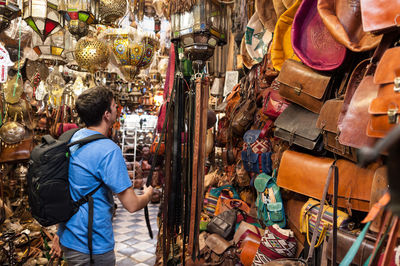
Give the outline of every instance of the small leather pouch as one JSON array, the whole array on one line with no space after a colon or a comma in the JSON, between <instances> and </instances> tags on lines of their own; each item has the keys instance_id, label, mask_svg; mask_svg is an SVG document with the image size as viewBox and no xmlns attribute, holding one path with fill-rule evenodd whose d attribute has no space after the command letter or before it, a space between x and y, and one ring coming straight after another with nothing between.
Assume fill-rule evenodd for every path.
<instances>
[{"instance_id":1,"label":"small leather pouch","mask_svg":"<svg viewBox=\"0 0 400 266\"><path fill-rule=\"evenodd\" d=\"M233 209L232 210L226 211L212 218L208 225L207 226L207 231L211 233L215 233L221 236L228 241L232 239L235 230L237 210Z\"/></svg>"},{"instance_id":2,"label":"small leather pouch","mask_svg":"<svg viewBox=\"0 0 400 266\"><path fill-rule=\"evenodd\" d=\"M322 198L322 193L325 182L326 173L334 160L332 158L318 157L293 151L287 150L283 154L277 177L277 185L288 190L314 198ZM338 206L367 212L369 209L369 203L371 195L372 182L376 169L379 165L372 165L367 168L360 168L355 164L347 160L339 159L336 164L339 170L339 175L340 179L338 191ZM328 191L329 195L333 193L333 186L331 185Z\"/></svg>"},{"instance_id":3,"label":"small leather pouch","mask_svg":"<svg viewBox=\"0 0 400 266\"><path fill-rule=\"evenodd\" d=\"M316 127L316 123L318 118L318 114L313 113L295 104L291 104L277 119L275 122L276 129L274 132L274 136L281 139L288 141L290 145L295 144L310 150L321 150L323 146L321 134L321 130Z\"/></svg>"},{"instance_id":4,"label":"small leather pouch","mask_svg":"<svg viewBox=\"0 0 400 266\"><path fill-rule=\"evenodd\" d=\"M373 100L369 106L368 113L371 114L367 129L367 135L371 137L382 138L394 127L399 123L400 105L400 69L398 65L397 59L400 55L400 47L395 47L385 51L377 67L374 77L374 83L379 85L378 97Z\"/></svg>"},{"instance_id":5,"label":"small leather pouch","mask_svg":"<svg viewBox=\"0 0 400 266\"><path fill-rule=\"evenodd\" d=\"M337 263L341 262L357 238L356 234L342 230L337 230L337 240L339 244L337 246L337 255L336 259ZM372 253L374 248L374 244L376 240L372 235L367 234L356 254L351 264L352 265L363 265L364 263ZM326 249L326 253L327 265L332 265L333 247L332 249L333 241L333 237L330 237L328 241L328 248Z\"/></svg>"},{"instance_id":6,"label":"small leather pouch","mask_svg":"<svg viewBox=\"0 0 400 266\"><path fill-rule=\"evenodd\" d=\"M343 104L343 100L339 99L332 99L325 102L321 110L316 124L317 128L321 129L322 131L323 140L325 149L342 156L355 162L357 162L357 156L356 149L343 145L339 143L338 138L340 132L338 128L338 120Z\"/></svg>"},{"instance_id":7,"label":"small leather pouch","mask_svg":"<svg viewBox=\"0 0 400 266\"><path fill-rule=\"evenodd\" d=\"M263 109L263 113L269 117L273 119L275 119L286 109L289 104L284 98L280 95L278 90L273 89L273 87L267 88L268 92L266 94L264 98Z\"/></svg>"},{"instance_id":8,"label":"small leather pouch","mask_svg":"<svg viewBox=\"0 0 400 266\"><path fill-rule=\"evenodd\" d=\"M231 246L231 244L226 240L224 238L217 234L211 234L206 238L205 243L212 251L219 255L221 255L225 250Z\"/></svg>"},{"instance_id":9,"label":"small leather pouch","mask_svg":"<svg viewBox=\"0 0 400 266\"><path fill-rule=\"evenodd\" d=\"M279 92L282 97L289 101L296 103L309 110L318 114L324 102L330 97L331 87L331 77L326 74L322 74L315 71L303 64L293 60L289 59L284 62L281 72L276 80L280 83L279 88Z\"/></svg>"}]
</instances>

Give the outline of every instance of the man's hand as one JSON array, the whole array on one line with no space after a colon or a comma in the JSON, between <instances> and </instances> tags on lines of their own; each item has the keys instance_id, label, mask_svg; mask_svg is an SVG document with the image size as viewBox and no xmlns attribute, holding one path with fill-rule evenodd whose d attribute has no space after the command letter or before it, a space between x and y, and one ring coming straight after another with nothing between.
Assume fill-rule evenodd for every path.
<instances>
[{"instance_id":1,"label":"man's hand","mask_svg":"<svg viewBox=\"0 0 400 266\"><path fill-rule=\"evenodd\" d=\"M146 187L148 186L144 185L144 190L143 188L144 195L146 195L148 199L148 201L150 201L152 197L153 192L153 188L152 186Z\"/></svg>"},{"instance_id":2,"label":"man's hand","mask_svg":"<svg viewBox=\"0 0 400 266\"><path fill-rule=\"evenodd\" d=\"M53 239L52 244L52 246L50 252L51 258L57 257L61 257L62 250L61 249L58 235L56 234Z\"/></svg>"}]
</instances>

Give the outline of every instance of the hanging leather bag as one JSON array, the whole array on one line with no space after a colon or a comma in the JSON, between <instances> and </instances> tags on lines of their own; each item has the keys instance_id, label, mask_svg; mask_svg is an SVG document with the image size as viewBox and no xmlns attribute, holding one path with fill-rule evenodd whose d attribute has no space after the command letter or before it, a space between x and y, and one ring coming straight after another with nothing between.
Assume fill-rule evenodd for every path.
<instances>
[{"instance_id":1,"label":"hanging leather bag","mask_svg":"<svg viewBox=\"0 0 400 266\"><path fill-rule=\"evenodd\" d=\"M275 124L276 128L274 132L274 136L281 139L288 141L290 145L295 144L310 150L322 151L323 145L321 134L321 130L316 127L316 123L318 118L318 115L307 110L295 104L292 104L285 109L285 111L276 119Z\"/></svg>"},{"instance_id":2,"label":"hanging leather bag","mask_svg":"<svg viewBox=\"0 0 400 266\"><path fill-rule=\"evenodd\" d=\"M322 189L324 185L324 178L327 170L334 160L330 158L322 157L317 157L310 155L293 151L287 150L283 154L278 173L277 182L278 186L300 194L315 198L320 198ZM339 170L339 174L340 178L338 190L338 206L347 208L350 213L351 209L363 211L368 211L371 194L372 183L375 171L379 165L372 165L368 168L361 168L347 160L339 159L336 164ZM329 194L332 194L332 187L330 187Z\"/></svg>"},{"instance_id":3,"label":"hanging leather bag","mask_svg":"<svg viewBox=\"0 0 400 266\"><path fill-rule=\"evenodd\" d=\"M363 31L362 26L360 4L360 0L354 0L350 1L346 0L318 0L318 4L317 6L318 12L323 22L328 30L337 41L345 46L352 51L357 52L367 51L376 47L379 43L382 36L377 36Z\"/></svg>"},{"instance_id":4,"label":"hanging leather bag","mask_svg":"<svg viewBox=\"0 0 400 266\"><path fill-rule=\"evenodd\" d=\"M372 32L376 34L378 33L385 32L396 29L400 24L400 16L399 18L400 10L400 0L385 1L387 0L360 0L362 21L363 29L366 32Z\"/></svg>"},{"instance_id":5,"label":"hanging leather bag","mask_svg":"<svg viewBox=\"0 0 400 266\"><path fill-rule=\"evenodd\" d=\"M398 117L400 113L400 69L397 62L400 55L400 47L396 47L387 50L383 55L377 67L374 77L374 83L379 85L378 96L377 98L373 99L369 107L368 111L371 116L367 128L367 134L369 137L382 138L392 129L398 124Z\"/></svg>"},{"instance_id":6,"label":"hanging leather bag","mask_svg":"<svg viewBox=\"0 0 400 266\"><path fill-rule=\"evenodd\" d=\"M271 85L272 86L268 88L263 101L263 109L262 109L264 114L273 119L275 119L287 108L290 103L288 102L280 95L279 90L279 85L277 81L273 81Z\"/></svg>"},{"instance_id":7,"label":"hanging leather bag","mask_svg":"<svg viewBox=\"0 0 400 266\"><path fill-rule=\"evenodd\" d=\"M244 134L249 128L254 120L254 117L257 110L256 100L252 97L251 97L238 109L231 121L231 129L234 136L238 137L242 137Z\"/></svg>"},{"instance_id":8,"label":"hanging leather bag","mask_svg":"<svg viewBox=\"0 0 400 266\"><path fill-rule=\"evenodd\" d=\"M325 102L321 110L316 124L317 128L321 129L323 138L324 145L325 149L344 157L352 161L357 162L357 153L356 149L343 145L339 143L338 138L340 132L338 128L338 121L339 117L343 104L343 99L332 99Z\"/></svg>"},{"instance_id":9,"label":"hanging leather bag","mask_svg":"<svg viewBox=\"0 0 400 266\"><path fill-rule=\"evenodd\" d=\"M330 97L331 91L331 78L329 75L316 72L302 63L289 59L284 62L280 73L277 80L280 83L279 90L280 95L287 100L298 104L314 113L318 113L322 107L323 103Z\"/></svg>"},{"instance_id":10,"label":"hanging leather bag","mask_svg":"<svg viewBox=\"0 0 400 266\"><path fill-rule=\"evenodd\" d=\"M221 236L228 241L232 239L235 230L237 210L233 209L232 210L226 211L212 218L208 225L207 226L207 231L211 233L215 233Z\"/></svg>"}]
</instances>

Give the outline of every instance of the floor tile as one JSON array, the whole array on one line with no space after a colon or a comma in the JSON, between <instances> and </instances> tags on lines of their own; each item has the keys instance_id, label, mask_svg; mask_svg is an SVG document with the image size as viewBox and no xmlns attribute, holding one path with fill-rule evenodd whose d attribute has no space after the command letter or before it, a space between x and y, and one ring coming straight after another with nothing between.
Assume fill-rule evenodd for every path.
<instances>
[{"instance_id":1,"label":"floor tile","mask_svg":"<svg viewBox=\"0 0 400 266\"><path fill-rule=\"evenodd\" d=\"M128 245L132 246L138 243L141 243L141 241L132 237L132 238L129 239L124 241L123 243Z\"/></svg>"},{"instance_id":2,"label":"floor tile","mask_svg":"<svg viewBox=\"0 0 400 266\"><path fill-rule=\"evenodd\" d=\"M118 250L118 253L122 254L128 257L130 257L137 253L138 251L137 249L129 246L130 247L126 247L128 248Z\"/></svg>"},{"instance_id":3,"label":"floor tile","mask_svg":"<svg viewBox=\"0 0 400 266\"><path fill-rule=\"evenodd\" d=\"M130 258L126 258L122 260L116 262L116 266L128 266L137 265L137 263Z\"/></svg>"},{"instance_id":4,"label":"floor tile","mask_svg":"<svg viewBox=\"0 0 400 266\"><path fill-rule=\"evenodd\" d=\"M147 251L151 248L155 246L147 242L140 242L134 245L132 245L133 248L143 251Z\"/></svg>"},{"instance_id":5,"label":"floor tile","mask_svg":"<svg viewBox=\"0 0 400 266\"><path fill-rule=\"evenodd\" d=\"M147 260L148 260L154 256L154 254L150 254L150 253L143 251L139 251L141 252L138 252L131 256L131 258L132 258L139 262L143 262Z\"/></svg>"}]
</instances>

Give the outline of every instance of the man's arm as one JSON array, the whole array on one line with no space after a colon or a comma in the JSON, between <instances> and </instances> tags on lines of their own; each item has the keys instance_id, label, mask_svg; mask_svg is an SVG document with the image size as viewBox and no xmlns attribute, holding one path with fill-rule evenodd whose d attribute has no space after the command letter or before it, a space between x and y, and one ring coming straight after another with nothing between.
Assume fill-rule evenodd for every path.
<instances>
[{"instance_id":1,"label":"man's arm","mask_svg":"<svg viewBox=\"0 0 400 266\"><path fill-rule=\"evenodd\" d=\"M118 197L125 209L132 213L145 207L150 200L153 192L153 188L150 186L144 188L144 194L142 195L136 195L132 187L129 188L117 194Z\"/></svg>"}]
</instances>

